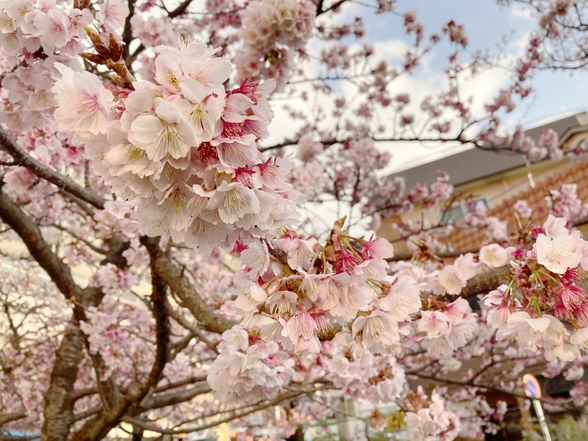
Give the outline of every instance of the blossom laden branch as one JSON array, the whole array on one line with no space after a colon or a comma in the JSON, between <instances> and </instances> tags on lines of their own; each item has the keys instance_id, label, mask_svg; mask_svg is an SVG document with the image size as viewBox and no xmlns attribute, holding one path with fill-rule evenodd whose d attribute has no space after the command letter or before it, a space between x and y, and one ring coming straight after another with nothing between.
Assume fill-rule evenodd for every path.
<instances>
[{"instance_id":1,"label":"blossom laden branch","mask_svg":"<svg viewBox=\"0 0 588 441\"><path fill-rule=\"evenodd\" d=\"M25 167L40 177L47 180L61 189L88 203L94 207L99 209L103 209L105 200L91 189L82 186L78 184L70 178L59 173L53 170L30 155L12 139L4 129L0 126L0 148L13 157L15 163Z\"/></svg>"}]
</instances>

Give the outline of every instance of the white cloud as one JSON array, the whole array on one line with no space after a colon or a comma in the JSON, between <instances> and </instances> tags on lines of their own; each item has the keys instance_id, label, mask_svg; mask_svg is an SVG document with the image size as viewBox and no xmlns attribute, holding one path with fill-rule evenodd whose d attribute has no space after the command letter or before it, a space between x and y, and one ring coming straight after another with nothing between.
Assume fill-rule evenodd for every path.
<instances>
[{"instance_id":1,"label":"white cloud","mask_svg":"<svg viewBox=\"0 0 588 441\"><path fill-rule=\"evenodd\" d=\"M526 20L532 20L534 19L532 11L530 9L516 4L512 4L509 8L510 13L508 18L513 21Z\"/></svg>"}]
</instances>

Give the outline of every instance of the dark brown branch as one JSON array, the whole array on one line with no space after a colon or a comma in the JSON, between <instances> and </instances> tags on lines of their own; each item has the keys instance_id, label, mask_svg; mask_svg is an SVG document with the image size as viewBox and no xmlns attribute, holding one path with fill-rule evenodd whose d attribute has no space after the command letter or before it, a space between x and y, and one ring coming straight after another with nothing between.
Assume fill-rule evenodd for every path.
<instances>
[{"instance_id":1,"label":"dark brown branch","mask_svg":"<svg viewBox=\"0 0 588 441\"><path fill-rule=\"evenodd\" d=\"M469 279L466 286L462 290L459 295L460 297L467 298L488 292L495 289L503 284L508 284L512 277L511 268L509 264L477 275Z\"/></svg>"},{"instance_id":2,"label":"dark brown branch","mask_svg":"<svg viewBox=\"0 0 588 441\"><path fill-rule=\"evenodd\" d=\"M329 7L325 9L323 9L323 0L321 0L318 5L316 15L317 17L325 13L336 9L348 0L339 0Z\"/></svg>"},{"instance_id":3,"label":"dark brown branch","mask_svg":"<svg viewBox=\"0 0 588 441\"><path fill-rule=\"evenodd\" d=\"M146 48L146 47L143 43L139 43L141 44L136 48L134 52L128 56L128 57L125 61L129 67L129 69L131 65Z\"/></svg>"},{"instance_id":4,"label":"dark brown branch","mask_svg":"<svg viewBox=\"0 0 588 441\"><path fill-rule=\"evenodd\" d=\"M0 414L0 427L11 422L19 420L24 418L27 416L25 412L21 411L22 412L16 412L5 414Z\"/></svg>"},{"instance_id":5,"label":"dark brown branch","mask_svg":"<svg viewBox=\"0 0 588 441\"><path fill-rule=\"evenodd\" d=\"M168 16L170 17L168 18L174 18L183 14L184 14L192 2L194 0L184 0L180 5L173 10L169 12Z\"/></svg>"},{"instance_id":6,"label":"dark brown branch","mask_svg":"<svg viewBox=\"0 0 588 441\"><path fill-rule=\"evenodd\" d=\"M122 36L122 40L124 45L122 49L122 59L126 61L128 60L130 51L130 44L133 38L132 31L132 27L131 20L134 15L135 11L135 0L127 0L127 4L129 9L129 13L125 20Z\"/></svg>"},{"instance_id":7,"label":"dark brown branch","mask_svg":"<svg viewBox=\"0 0 588 441\"><path fill-rule=\"evenodd\" d=\"M156 324L156 357L147 381L144 386L145 390L140 392L141 399L147 394L150 389L156 385L163 371L168 358L168 350L170 335L170 323L166 308L167 285L155 269L155 263L153 258L150 263L151 275L152 293L151 297L152 309Z\"/></svg>"},{"instance_id":8,"label":"dark brown branch","mask_svg":"<svg viewBox=\"0 0 588 441\"><path fill-rule=\"evenodd\" d=\"M426 142L436 142L441 143L458 142L464 145L470 144L478 148L486 150L506 150L510 151L511 146L486 146L473 139L469 139L463 138L460 133L458 136L445 138L441 137L436 138L408 137L396 137L386 138L372 137L373 142L415 142L419 143ZM294 146L298 144L298 140L287 140L283 142L265 147L262 146L258 149L262 152L268 151L290 146ZM345 143L347 139L332 139L328 140L320 141L321 144L328 146Z\"/></svg>"},{"instance_id":9,"label":"dark brown branch","mask_svg":"<svg viewBox=\"0 0 588 441\"><path fill-rule=\"evenodd\" d=\"M219 353L216 347L216 344L210 341L204 334L202 330L198 329L198 327L193 325L184 317L179 313L176 312L168 302L167 307L168 313L176 322L196 336L201 341L211 350L218 355Z\"/></svg>"},{"instance_id":10,"label":"dark brown branch","mask_svg":"<svg viewBox=\"0 0 588 441\"><path fill-rule=\"evenodd\" d=\"M189 310L203 327L211 332L221 333L233 327L235 322L219 316L204 300L195 289L181 269L174 264L167 255L165 255L158 245L158 241L152 238L141 237L141 243L146 246L148 252L154 264L154 269L181 301L183 306Z\"/></svg>"},{"instance_id":11,"label":"dark brown branch","mask_svg":"<svg viewBox=\"0 0 588 441\"><path fill-rule=\"evenodd\" d=\"M60 188L66 191L99 209L103 209L105 200L89 188L86 188L78 184L69 178L58 173L32 157L10 137L2 127L0 127L0 148L13 157L14 161L18 164L25 167L40 177L45 179Z\"/></svg>"},{"instance_id":12,"label":"dark brown branch","mask_svg":"<svg viewBox=\"0 0 588 441\"><path fill-rule=\"evenodd\" d=\"M75 414L73 418L73 422L76 422L92 416L96 414L102 410L101 406L96 406L94 407L89 409L85 411Z\"/></svg>"},{"instance_id":13,"label":"dark brown branch","mask_svg":"<svg viewBox=\"0 0 588 441\"><path fill-rule=\"evenodd\" d=\"M153 410L185 402L190 400L197 396L210 393L212 388L206 383L202 384L198 384L193 387L176 392L149 397L144 400L138 408L142 410Z\"/></svg>"},{"instance_id":14,"label":"dark brown branch","mask_svg":"<svg viewBox=\"0 0 588 441\"><path fill-rule=\"evenodd\" d=\"M168 384L154 388L152 391L154 393L158 393L168 391L168 390L183 386L201 382L206 381L208 375L201 375L187 378L173 382L171 382Z\"/></svg>"},{"instance_id":15,"label":"dark brown branch","mask_svg":"<svg viewBox=\"0 0 588 441\"><path fill-rule=\"evenodd\" d=\"M69 269L57 255L53 253L51 249L44 239L39 228L16 204L2 189L4 183L0 181L0 218L14 230L20 237L28 249L31 255L47 273L60 291L67 299L74 300L79 304L83 304L83 296L81 288L75 284L71 273Z\"/></svg>"},{"instance_id":16,"label":"dark brown branch","mask_svg":"<svg viewBox=\"0 0 588 441\"><path fill-rule=\"evenodd\" d=\"M93 387L94 388L89 388L80 390L76 390L72 395L72 398L77 401L78 400L87 396L96 394L98 392L97 388Z\"/></svg>"}]
</instances>

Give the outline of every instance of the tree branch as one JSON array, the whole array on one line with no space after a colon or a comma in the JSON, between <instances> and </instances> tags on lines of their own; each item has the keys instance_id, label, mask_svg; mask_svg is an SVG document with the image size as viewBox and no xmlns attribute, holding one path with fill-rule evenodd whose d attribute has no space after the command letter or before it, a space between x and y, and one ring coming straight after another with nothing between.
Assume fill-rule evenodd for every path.
<instances>
[{"instance_id":1,"label":"tree branch","mask_svg":"<svg viewBox=\"0 0 588 441\"><path fill-rule=\"evenodd\" d=\"M132 40L132 29L131 20L134 15L135 9L135 0L127 0L127 4L129 9L129 13L125 20L122 36L122 40L124 44L121 57L126 62L128 60L130 51L130 44Z\"/></svg>"},{"instance_id":2,"label":"tree branch","mask_svg":"<svg viewBox=\"0 0 588 441\"><path fill-rule=\"evenodd\" d=\"M60 291L68 300L73 300L79 304L83 304L84 300L81 288L75 284L71 273L69 269L57 255L52 251L47 243L44 239L39 228L16 204L2 189L4 182L0 181L0 218L14 230L20 237L28 249L31 255L47 273Z\"/></svg>"},{"instance_id":3,"label":"tree branch","mask_svg":"<svg viewBox=\"0 0 588 441\"><path fill-rule=\"evenodd\" d=\"M0 148L13 157L15 163L25 167L40 177L47 180L61 189L66 191L86 202L99 209L103 209L105 200L91 189L83 187L71 179L51 169L47 166L32 157L10 137L4 129L0 126Z\"/></svg>"},{"instance_id":4,"label":"tree branch","mask_svg":"<svg viewBox=\"0 0 588 441\"><path fill-rule=\"evenodd\" d=\"M188 7L189 7L193 0L184 0L180 5L173 10L168 13L169 18L174 18L185 13Z\"/></svg>"},{"instance_id":5,"label":"tree branch","mask_svg":"<svg viewBox=\"0 0 588 441\"><path fill-rule=\"evenodd\" d=\"M22 411L20 412L16 412L5 414L0 414L0 427L11 422L16 421L20 419L22 419L26 417L26 412Z\"/></svg>"},{"instance_id":6,"label":"tree branch","mask_svg":"<svg viewBox=\"0 0 588 441\"><path fill-rule=\"evenodd\" d=\"M188 279L183 273L163 252L160 248L156 239L150 238L143 236L140 241L146 248L154 264L154 269L170 288L179 298L183 304L194 316L204 328L212 332L221 333L233 327L237 323L230 320L219 316L204 300L195 289Z\"/></svg>"},{"instance_id":7,"label":"tree branch","mask_svg":"<svg viewBox=\"0 0 588 441\"><path fill-rule=\"evenodd\" d=\"M508 284L510 281L512 276L510 264L501 267L492 269L486 272L477 275L471 278L467 282L467 284L458 295L460 297L467 298L491 291L503 284Z\"/></svg>"},{"instance_id":8,"label":"tree branch","mask_svg":"<svg viewBox=\"0 0 588 441\"><path fill-rule=\"evenodd\" d=\"M325 13L335 9L339 7L348 0L339 0L329 7L325 9L323 9L323 1L325 0L321 0L318 6L317 5L317 10L316 15L317 17Z\"/></svg>"},{"instance_id":9,"label":"tree branch","mask_svg":"<svg viewBox=\"0 0 588 441\"><path fill-rule=\"evenodd\" d=\"M290 392L280 395L272 400L263 402L254 406L250 409L242 412L231 412L233 411L222 412L218 414L219 416L226 412L229 415L213 422L194 427L182 429L164 429L153 425L140 419L126 416L121 419L124 421L136 425L143 428L163 434L173 435L190 433L200 431L237 419L278 404L284 401L295 398L308 392L309 391L298 391L294 392Z\"/></svg>"},{"instance_id":10,"label":"tree branch","mask_svg":"<svg viewBox=\"0 0 588 441\"><path fill-rule=\"evenodd\" d=\"M143 399L158 382L167 362L170 331L170 325L166 310L166 300L167 286L154 268L155 263L152 257L150 264L152 280L151 279L152 291L151 298L153 315L155 319L156 345L156 356L147 380L142 384L132 384L123 396L108 409L103 406L102 411L83 425L81 429L72 436L72 440L98 440L104 438L110 430L118 424L121 418L133 405L138 406ZM158 238L154 243L158 248Z\"/></svg>"}]
</instances>

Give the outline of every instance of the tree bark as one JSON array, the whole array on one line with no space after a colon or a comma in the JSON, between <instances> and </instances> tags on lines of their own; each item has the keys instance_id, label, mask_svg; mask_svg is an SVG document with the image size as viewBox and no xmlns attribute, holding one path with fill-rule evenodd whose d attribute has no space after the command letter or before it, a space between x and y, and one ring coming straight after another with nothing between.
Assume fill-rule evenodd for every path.
<instances>
[{"instance_id":1,"label":"tree bark","mask_svg":"<svg viewBox=\"0 0 588 441\"><path fill-rule=\"evenodd\" d=\"M73 406L75 401L72 392L72 386L76 378L79 364L82 360L85 337L79 327L71 326L66 331L60 346L57 352L51 376L50 385L44 399L44 419L41 437L41 441L62 441L67 439L73 419Z\"/></svg>"}]
</instances>

